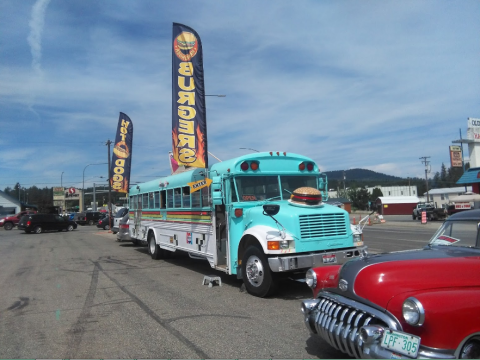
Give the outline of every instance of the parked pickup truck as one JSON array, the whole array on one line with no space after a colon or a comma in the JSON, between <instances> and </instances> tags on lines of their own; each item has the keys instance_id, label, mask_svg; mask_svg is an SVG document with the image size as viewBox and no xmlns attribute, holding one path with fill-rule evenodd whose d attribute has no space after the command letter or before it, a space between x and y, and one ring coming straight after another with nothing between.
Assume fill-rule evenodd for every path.
<instances>
[{"instance_id":1,"label":"parked pickup truck","mask_svg":"<svg viewBox=\"0 0 480 360\"><path fill-rule=\"evenodd\" d=\"M432 204L419 203L413 210L412 217L414 221L418 218L420 221L422 217L422 212L426 212L427 214L427 219L428 221L437 220L445 220L448 215L446 209L442 208L437 208Z\"/></svg>"},{"instance_id":2,"label":"parked pickup truck","mask_svg":"<svg viewBox=\"0 0 480 360\"><path fill-rule=\"evenodd\" d=\"M13 229L13 227L17 226L22 216L27 215L34 214L37 212L33 210L27 210L16 214L8 216L3 219L0 220L0 227L4 227L5 230L9 230Z\"/></svg>"}]
</instances>

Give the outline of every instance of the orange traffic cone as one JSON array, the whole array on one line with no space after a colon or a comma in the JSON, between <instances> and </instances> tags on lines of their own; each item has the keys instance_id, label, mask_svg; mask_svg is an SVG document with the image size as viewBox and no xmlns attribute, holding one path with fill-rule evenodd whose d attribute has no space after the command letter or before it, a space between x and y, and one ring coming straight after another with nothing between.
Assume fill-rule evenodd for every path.
<instances>
[{"instance_id":1,"label":"orange traffic cone","mask_svg":"<svg viewBox=\"0 0 480 360\"><path fill-rule=\"evenodd\" d=\"M371 218L369 217L368 221L368 225L371 226L372 225L371 222Z\"/></svg>"},{"instance_id":2,"label":"orange traffic cone","mask_svg":"<svg viewBox=\"0 0 480 360\"><path fill-rule=\"evenodd\" d=\"M356 225L356 220L354 216L353 221L353 225Z\"/></svg>"}]
</instances>

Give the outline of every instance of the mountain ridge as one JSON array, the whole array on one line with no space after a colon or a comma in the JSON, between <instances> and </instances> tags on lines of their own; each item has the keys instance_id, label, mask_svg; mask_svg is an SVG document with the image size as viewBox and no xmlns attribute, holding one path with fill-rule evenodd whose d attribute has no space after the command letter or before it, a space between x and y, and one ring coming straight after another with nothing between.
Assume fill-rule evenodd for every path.
<instances>
[{"instance_id":1,"label":"mountain ridge","mask_svg":"<svg viewBox=\"0 0 480 360\"><path fill-rule=\"evenodd\" d=\"M344 176L344 172L347 181L351 181L355 180L360 181L397 181L404 180L403 178L385 174L366 169L356 168L355 169L343 170L326 171L322 173L327 174L327 179L332 180L343 180Z\"/></svg>"}]
</instances>

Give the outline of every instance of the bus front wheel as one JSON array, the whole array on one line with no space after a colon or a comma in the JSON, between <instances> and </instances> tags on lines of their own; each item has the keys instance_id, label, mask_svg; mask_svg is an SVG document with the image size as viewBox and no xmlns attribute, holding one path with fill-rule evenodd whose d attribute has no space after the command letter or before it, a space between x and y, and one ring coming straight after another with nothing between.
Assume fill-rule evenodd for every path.
<instances>
[{"instance_id":1,"label":"bus front wheel","mask_svg":"<svg viewBox=\"0 0 480 360\"><path fill-rule=\"evenodd\" d=\"M269 268L268 262L266 257L262 250L255 246L251 246L247 248L242 260L242 271L243 281L248 292L254 296L265 297L272 295L276 291L278 284L275 274L273 274Z\"/></svg>"},{"instance_id":2,"label":"bus front wheel","mask_svg":"<svg viewBox=\"0 0 480 360\"><path fill-rule=\"evenodd\" d=\"M161 258L160 253L161 255L161 250L158 244L156 244L155 237L152 233L150 233L148 239L148 251L152 258L152 259L157 260Z\"/></svg>"}]
</instances>

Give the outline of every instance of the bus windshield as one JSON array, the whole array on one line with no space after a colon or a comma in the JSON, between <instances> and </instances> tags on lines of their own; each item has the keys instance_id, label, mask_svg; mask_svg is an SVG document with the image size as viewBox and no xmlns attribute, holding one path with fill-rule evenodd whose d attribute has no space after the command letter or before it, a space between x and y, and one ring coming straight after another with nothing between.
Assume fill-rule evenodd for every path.
<instances>
[{"instance_id":1,"label":"bus windshield","mask_svg":"<svg viewBox=\"0 0 480 360\"><path fill-rule=\"evenodd\" d=\"M237 176L235 178L239 201L255 201L275 198L284 199L289 199L294 190L300 187L311 187L317 189L317 176L284 175L282 176Z\"/></svg>"}]
</instances>

